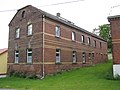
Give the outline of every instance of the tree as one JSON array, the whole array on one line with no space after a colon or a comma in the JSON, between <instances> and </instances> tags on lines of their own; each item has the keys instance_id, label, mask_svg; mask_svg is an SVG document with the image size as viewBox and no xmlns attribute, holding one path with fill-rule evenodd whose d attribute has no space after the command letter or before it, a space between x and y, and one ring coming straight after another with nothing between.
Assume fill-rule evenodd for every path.
<instances>
[{"instance_id":1,"label":"tree","mask_svg":"<svg viewBox=\"0 0 120 90\"><path fill-rule=\"evenodd\" d=\"M104 25L100 25L99 28L97 28L93 29L93 33L101 37L105 40L107 41L108 47L108 52L110 52L111 54L112 42L110 30L110 25L108 24L102 24Z\"/></svg>"},{"instance_id":2,"label":"tree","mask_svg":"<svg viewBox=\"0 0 120 90\"><path fill-rule=\"evenodd\" d=\"M108 44L108 52L111 52L112 45L112 41L110 33L110 25L108 24L102 24L104 25L100 25L99 28L99 36L106 40Z\"/></svg>"}]
</instances>

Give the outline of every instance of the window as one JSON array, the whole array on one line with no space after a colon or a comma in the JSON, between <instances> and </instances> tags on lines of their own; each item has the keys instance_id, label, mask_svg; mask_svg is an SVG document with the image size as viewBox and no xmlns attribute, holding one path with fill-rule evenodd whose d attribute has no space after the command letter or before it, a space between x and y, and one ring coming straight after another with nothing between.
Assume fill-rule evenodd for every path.
<instances>
[{"instance_id":1,"label":"window","mask_svg":"<svg viewBox=\"0 0 120 90\"><path fill-rule=\"evenodd\" d=\"M72 40L75 41L76 40L76 36L75 32L72 32Z\"/></svg>"},{"instance_id":2,"label":"window","mask_svg":"<svg viewBox=\"0 0 120 90\"><path fill-rule=\"evenodd\" d=\"M77 61L76 51L73 51L73 63L76 63Z\"/></svg>"},{"instance_id":3,"label":"window","mask_svg":"<svg viewBox=\"0 0 120 90\"><path fill-rule=\"evenodd\" d=\"M96 47L96 40L94 40L94 47Z\"/></svg>"},{"instance_id":4,"label":"window","mask_svg":"<svg viewBox=\"0 0 120 90\"><path fill-rule=\"evenodd\" d=\"M18 38L20 37L20 28L17 28L15 32L15 37Z\"/></svg>"},{"instance_id":5,"label":"window","mask_svg":"<svg viewBox=\"0 0 120 90\"><path fill-rule=\"evenodd\" d=\"M92 59L94 59L94 53L92 53Z\"/></svg>"},{"instance_id":6,"label":"window","mask_svg":"<svg viewBox=\"0 0 120 90\"><path fill-rule=\"evenodd\" d=\"M89 61L91 58L91 53L89 53L89 57L88 55Z\"/></svg>"},{"instance_id":7,"label":"window","mask_svg":"<svg viewBox=\"0 0 120 90\"><path fill-rule=\"evenodd\" d=\"M17 49L15 52L15 63L18 63L19 61L19 51Z\"/></svg>"},{"instance_id":8,"label":"window","mask_svg":"<svg viewBox=\"0 0 120 90\"><path fill-rule=\"evenodd\" d=\"M27 49L27 63L32 63L32 49Z\"/></svg>"},{"instance_id":9,"label":"window","mask_svg":"<svg viewBox=\"0 0 120 90\"><path fill-rule=\"evenodd\" d=\"M85 39L84 35L81 36L82 42L83 43L85 43Z\"/></svg>"},{"instance_id":10,"label":"window","mask_svg":"<svg viewBox=\"0 0 120 90\"><path fill-rule=\"evenodd\" d=\"M60 37L60 27L58 26L55 27L56 37Z\"/></svg>"},{"instance_id":11,"label":"window","mask_svg":"<svg viewBox=\"0 0 120 90\"><path fill-rule=\"evenodd\" d=\"M60 49L56 49L56 63L60 63Z\"/></svg>"},{"instance_id":12,"label":"window","mask_svg":"<svg viewBox=\"0 0 120 90\"><path fill-rule=\"evenodd\" d=\"M32 35L32 24L29 24L27 30L28 28L27 33L28 35Z\"/></svg>"},{"instance_id":13,"label":"window","mask_svg":"<svg viewBox=\"0 0 120 90\"><path fill-rule=\"evenodd\" d=\"M22 14L22 18L25 18L25 11L23 11Z\"/></svg>"},{"instance_id":14,"label":"window","mask_svg":"<svg viewBox=\"0 0 120 90\"><path fill-rule=\"evenodd\" d=\"M82 63L86 63L86 53L84 51L82 54Z\"/></svg>"},{"instance_id":15,"label":"window","mask_svg":"<svg viewBox=\"0 0 120 90\"><path fill-rule=\"evenodd\" d=\"M88 38L87 42L88 40L88 45L91 45L91 41L89 36Z\"/></svg>"},{"instance_id":16,"label":"window","mask_svg":"<svg viewBox=\"0 0 120 90\"><path fill-rule=\"evenodd\" d=\"M102 48L102 43L100 41L100 48Z\"/></svg>"}]
</instances>

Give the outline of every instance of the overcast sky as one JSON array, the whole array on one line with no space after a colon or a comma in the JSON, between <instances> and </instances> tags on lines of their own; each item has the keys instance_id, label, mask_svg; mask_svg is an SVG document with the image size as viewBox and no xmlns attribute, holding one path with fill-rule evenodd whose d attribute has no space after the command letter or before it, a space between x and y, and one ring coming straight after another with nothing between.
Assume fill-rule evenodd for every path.
<instances>
[{"instance_id":1,"label":"overcast sky","mask_svg":"<svg viewBox=\"0 0 120 90\"><path fill-rule=\"evenodd\" d=\"M3 48L7 48L8 46L8 37L9 29L8 25L10 21L13 17L17 11L17 9L19 9L27 5L32 5L36 7L54 15L56 15L57 12L61 13L61 17L63 17L71 21L76 25L89 31L92 32L93 29L98 27L100 25L108 23L107 18L110 15L120 15L120 0L4 0L0 1L0 35L0 49ZM69 2L71 1L79 1L77 2L63 4L53 5L50 4L62 3L65 2ZM117 6L118 7L110 8L113 6ZM6 11L8 10L13 10L11 11ZM45 5L49 5L50 6L45 6Z\"/></svg>"}]
</instances>

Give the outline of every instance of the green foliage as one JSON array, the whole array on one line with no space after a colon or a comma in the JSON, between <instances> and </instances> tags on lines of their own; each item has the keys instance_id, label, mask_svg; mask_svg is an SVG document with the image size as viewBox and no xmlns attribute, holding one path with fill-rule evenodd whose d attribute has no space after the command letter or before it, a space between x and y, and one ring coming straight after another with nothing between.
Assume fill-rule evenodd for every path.
<instances>
[{"instance_id":1,"label":"green foliage","mask_svg":"<svg viewBox=\"0 0 120 90\"><path fill-rule=\"evenodd\" d=\"M27 74L23 72L21 72L11 71L8 76L11 77L17 77L22 78L33 79L37 79L37 76L34 74Z\"/></svg>"},{"instance_id":2,"label":"green foliage","mask_svg":"<svg viewBox=\"0 0 120 90\"><path fill-rule=\"evenodd\" d=\"M110 33L111 35L110 31L111 33L110 29L110 25L106 24L101 25L99 26L100 32L99 36L106 40L108 43L108 47L109 51L107 52L111 52L112 44L112 39Z\"/></svg>"},{"instance_id":3,"label":"green foliage","mask_svg":"<svg viewBox=\"0 0 120 90\"><path fill-rule=\"evenodd\" d=\"M111 61L108 62L103 64L99 64L94 66L89 67L85 67L71 70L67 72L62 72L62 74L59 73L54 76L55 75L46 76L45 79L39 80L38 78L37 80L31 79L27 79L14 77L0 78L0 88L11 88L19 90L120 90L120 80L111 80L105 79L105 76L108 71L111 70L112 65ZM107 76L109 74L108 72Z\"/></svg>"},{"instance_id":4,"label":"green foliage","mask_svg":"<svg viewBox=\"0 0 120 90\"><path fill-rule=\"evenodd\" d=\"M99 26L100 32L100 34L99 35L104 39L107 41L108 41L110 37L109 33L110 35L110 26L107 24L106 24Z\"/></svg>"}]
</instances>

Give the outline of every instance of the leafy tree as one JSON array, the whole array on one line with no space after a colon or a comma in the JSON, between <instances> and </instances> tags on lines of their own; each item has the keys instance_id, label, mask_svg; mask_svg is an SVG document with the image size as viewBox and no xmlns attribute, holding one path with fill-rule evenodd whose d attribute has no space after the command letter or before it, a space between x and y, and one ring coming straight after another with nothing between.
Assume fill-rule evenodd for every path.
<instances>
[{"instance_id":1,"label":"leafy tree","mask_svg":"<svg viewBox=\"0 0 120 90\"><path fill-rule=\"evenodd\" d=\"M108 45L108 52L110 52L111 54L112 42L111 36L110 33L111 35L110 30L110 25L108 24L102 24L104 25L100 25L99 28L96 29L96 27L93 31L93 33L98 35L103 38L103 39L107 41Z\"/></svg>"},{"instance_id":2,"label":"leafy tree","mask_svg":"<svg viewBox=\"0 0 120 90\"><path fill-rule=\"evenodd\" d=\"M99 36L106 40L108 43L108 49L110 53L111 51L112 45L112 41L110 33L110 25L108 24L102 24L104 25L100 25L99 28L100 32L99 30Z\"/></svg>"}]
</instances>

